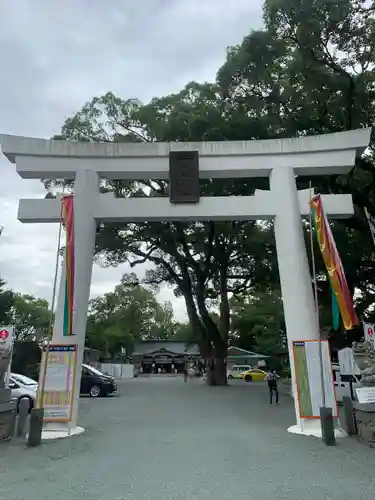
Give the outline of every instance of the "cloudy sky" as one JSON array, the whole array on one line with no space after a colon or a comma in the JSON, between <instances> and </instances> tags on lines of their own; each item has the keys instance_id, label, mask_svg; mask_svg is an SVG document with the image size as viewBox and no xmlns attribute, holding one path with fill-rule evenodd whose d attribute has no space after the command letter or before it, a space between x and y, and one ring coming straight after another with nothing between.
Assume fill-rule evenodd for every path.
<instances>
[{"instance_id":1,"label":"cloudy sky","mask_svg":"<svg viewBox=\"0 0 375 500\"><path fill-rule=\"evenodd\" d=\"M144 103L152 97L178 91L190 80L203 81L212 80L219 66L224 62L226 47L240 42L249 31L261 27L262 0L177 0L114 0L105 2L97 0L66 0L62 1L40 0L1 0L0 5L0 46L2 57L0 76L0 133L49 138L59 131L64 121L94 96L112 91L124 98L138 98ZM19 198L43 197L45 192L41 182L23 180L15 174L14 167L0 154L0 224L5 228L0 240L0 274L15 291L51 299L57 240L57 228L53 225L24 225L17 221L17 207ZM95 264L93 273L92 296L111 291L123 273L130 270L125 265L115 269L104 269ZM184 303L173 298L172 290L166 289L160 292L160 301L173 300L176 316L181 320L185 316Z\"/></svg>"}]
</instances>

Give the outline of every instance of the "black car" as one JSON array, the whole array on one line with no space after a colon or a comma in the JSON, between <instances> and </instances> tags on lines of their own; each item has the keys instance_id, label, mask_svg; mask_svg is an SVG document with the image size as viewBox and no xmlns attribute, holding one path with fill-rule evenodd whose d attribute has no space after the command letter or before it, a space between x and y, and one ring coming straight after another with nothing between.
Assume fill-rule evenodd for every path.
<instances>
[{"instance_id":1,"label":"black car","mask_svg":"<svg viewBox=\"0 0 375 500\"><path fill-rule=\"evenodd\" d=\"M87 394L92 397L107 396L116 392L117 390L117 386L114 377L103 373L91 366L84 364L82 366L82 371L80 393L83 394Z\"/></svg>"}]
</instances>

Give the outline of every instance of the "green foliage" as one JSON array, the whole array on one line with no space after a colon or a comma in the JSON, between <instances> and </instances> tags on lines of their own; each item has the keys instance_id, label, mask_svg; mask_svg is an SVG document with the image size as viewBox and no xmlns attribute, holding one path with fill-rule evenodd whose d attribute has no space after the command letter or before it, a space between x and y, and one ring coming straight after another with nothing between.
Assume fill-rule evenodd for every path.
<instances>
[{"instance_id":1,"label":"green foliage","mask_svg":"<svg viewBox=\"0 0 375 500\"><path fill-rule=\"evenodd\" d=\"M229 50L226 64L218 71L218 81L223 89L223 95L234 116L242 115L245 121L251 119L254 128L259 131L259 138L296 136L340 131L373 125L375 114L375 75L374 71L375 55L375 13L374 2L343 0L332 2L328 0L266 0L264 7L265 31L252 33L245 38L242 44ZM355 216L348 220L333 223L334 234L350 287L358 293L357 303L358 313L366 319L374 318L370 305L375 302L375 279L374 250L364 213L365 206L371 214L375 214L374 133L370 146L363 158L357 158L355 166L348 175L296 179L300 188L307 188L310 180L319 193L352 193L355 206ZM318 278L323 285L325 272L317 249Z\"/></svg>"},{"instance_id":2,"label":"green foliage","mask_svg":"<svg viewBox=\"0 0 375 500\"><path fill-rule=\"evenodd\" d=\"M13 303L14 298L13 293L5 288L6 284L4 280L0 278L0 325L4 325L8 324L8 315Z\"/></svg>"},{"instance_id":3,"label":"green foliage","mask_svg":"<svg viewBox=\"0 0 375 500\"><path fill-rule=\"evenodd\" d=\"M200 340L201 339L197 336L195 334L189 323L178 323L176 326L175 340L178 341L185 342L186 346L191 346L195 344L199 344Z\"/></svg>"},{"instance_id":4,"label":"green foliage","mask_svg":"<svg viewBox=\"0 0 375 500\"><path fill-rule=\"evenodd\" d=\"M15 293L13 303L11 308L7 315L8 323L15 326L16 338L18 340L40 340L47 337L49 333L49 329L53 320L53 316L49 308L48 302L44 299L36 298L32 295Z\"/></svg>"},{"instance_id":5,"label":"green foliage","mask_svg":"<svg viewBox=\"0 0 375 500\"><path fill-rule=\"evenodd\" d=\"M39 368L41 360L41 349L38 343L30 340L24 340L18 341L16 340L14 344L12 362L11 368L12 372L21 374L29 377L34 380L38 380L39 372Z\"/></svg>"},{"instance_id":6,"label":"green foliage","mask_svg":"<svg viewBox=\"0 0 375 500\"><path fill-rule=\"evenodd\" d=\"M173 310L170 302L163 305L158 303L153 292L140 285L135 273L123 276L120 284L116 286L113 292L107 293L103 296L91 300L87 326L87 346L98 350L104 354L113 356L119 353L122 347L126 347L127 353L131 353L135 342L142 340L159 340L173 338L175 327L173 320Z\"/></svg>"},{"instance_id":7,"label":"green foliage","mask_svg":"<svg viewBox=\"0 0 375 500\"><path fill-rule=\"evenodd\" d=\"M256 296L244 296L240 298L235 298L231 300L232 310L232 316L231 331L233 339L233 344L244 349L251 350L271 356L277 357L287 353L287 348L285 332L283 308L282 304L280 291L276 290L267 290L259 292Z\"/></svg>"}]
</instances>

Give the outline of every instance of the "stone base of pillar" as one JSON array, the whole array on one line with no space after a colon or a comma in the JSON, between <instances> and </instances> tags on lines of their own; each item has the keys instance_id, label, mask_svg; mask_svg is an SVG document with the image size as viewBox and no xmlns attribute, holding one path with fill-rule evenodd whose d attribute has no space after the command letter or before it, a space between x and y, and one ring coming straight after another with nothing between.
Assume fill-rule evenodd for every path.
<instances>
[{"instance_id":1,"label":"stone base of pillar","mask_svg":"<svg viewBox=\"0 0 375 500\"><path fill-rule=\"evenodd\" d=\"M301 424L294 425L288 428L287 431L294 434L309 436L316 437L322 439L322 431L320 419L313 419L309 420L305 419ZM346 431L340 427L335 427L334 433L336 438L342 438L347 437Z\"/></svg>"},{"instance_id":2,"label":"stone base of pillar","mask_svg":"<svg viewBox=\"0 0 375 500\"><path fill-rule=\"evenodd\" d=\"M49 424L44 424L42 432L42 441L66 438L83 434L85 430L84 428L78 426L70 427L66 424L52 423L47 423Z\"/></svg>"}]
</instances>

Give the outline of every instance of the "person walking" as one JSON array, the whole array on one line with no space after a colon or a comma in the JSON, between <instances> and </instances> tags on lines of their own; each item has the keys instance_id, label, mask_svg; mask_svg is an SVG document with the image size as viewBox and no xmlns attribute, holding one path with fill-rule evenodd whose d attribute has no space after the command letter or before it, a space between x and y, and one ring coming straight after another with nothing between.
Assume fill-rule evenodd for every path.
<instances>
[{"instance_id":1,"label":"person walking","mask_svg":"<svg viewBox=\"0 0 375 500\"><path fill-rule=\"evenodd\" d=\"M187 382L188 374L188 369L187 362L185 362L184 367L184 380L185 384Z\"/></svg>"},{"instance_id":2,"label":"person walking","mask_svg":"<svg viewBox=\"0 0 375 500\"><path fill-rule=\"evenodd\" d=\"M267 379L269 390L270 400L270 404L274 403L273 402L273 394L275 393L276 404L279 404L278 382L278 380L279 376L277 374L275 370L270 370L268 374L267 375Z\"/></svg>"}]
</instances>

